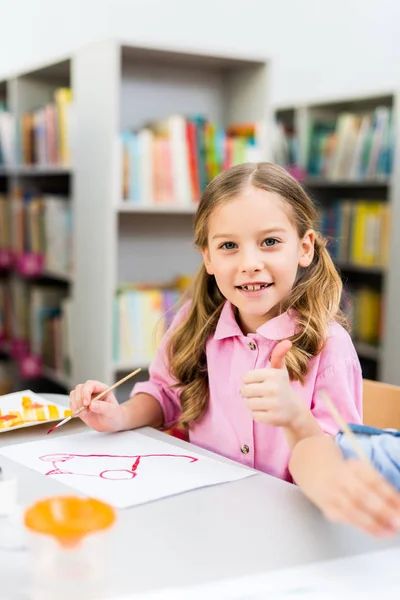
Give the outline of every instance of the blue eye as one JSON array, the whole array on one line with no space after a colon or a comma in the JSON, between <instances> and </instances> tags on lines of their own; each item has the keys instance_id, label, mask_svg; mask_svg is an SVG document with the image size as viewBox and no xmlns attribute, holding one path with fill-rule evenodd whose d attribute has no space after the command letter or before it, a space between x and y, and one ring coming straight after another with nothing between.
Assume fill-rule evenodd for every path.
<instances>
[{"instance_id":1,"label":"blue eye","mask_svg":"<svg viewBox=\"0 0 400 600\"><path fill-rule=\"evenodd\" d=\"M220 246L220 248L228 250L231 250L235 248L236 246L236 244L232 242L226 242Z\"/></svg>"},{"instance_id":2,"label":"blue eye","mask_svg":"<svg viewBox=\"0 0 400 600\"><path fill-rule=\"evenodd\" d=\"M268 247L270 247L274 246L279 243L277 239L273 238L268 238L264 240L263 243L264 244Z\"/></svg>"}]
</instances>

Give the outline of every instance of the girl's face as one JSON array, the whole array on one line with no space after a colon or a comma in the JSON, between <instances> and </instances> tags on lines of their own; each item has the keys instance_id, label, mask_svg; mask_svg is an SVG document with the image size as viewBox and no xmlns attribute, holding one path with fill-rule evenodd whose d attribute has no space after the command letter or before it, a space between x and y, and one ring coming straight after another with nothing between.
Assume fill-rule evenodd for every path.
<instances>
[{"instance_id":1,"label":"girl's face","mask_svg":"<svg viewBox=\"0 0 400 600\"><path fill-rule=\"evenodd\" d=\"M249 185L237 196L214 210L209 221L208 246L202 250L203 258L207 272L214 276L221 292L238 310L239 320L244 333L255 332L258 327L278 314L280 304L290 293L294 284L299 266L308 267L313 260L315 235L312 229L308 231L303 239L299 239L296 229L289 219L285 207L284 200L278 195Z\"/></svg>"}]
</instances>

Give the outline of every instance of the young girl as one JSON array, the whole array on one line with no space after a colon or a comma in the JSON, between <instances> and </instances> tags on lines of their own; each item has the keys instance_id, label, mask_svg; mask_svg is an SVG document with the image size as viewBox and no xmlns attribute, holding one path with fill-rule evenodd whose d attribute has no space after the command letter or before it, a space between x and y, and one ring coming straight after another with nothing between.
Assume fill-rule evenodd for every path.
<instances>
[{"instance_id":1,"label":"young girl","mask_svg":"<svg viewBox=\"0 0 400 600\"><path fill-rule=\"evenodd\" d=\"M93 380L80 385L70 394L72 411L87 405L80 418L97 431L115 431L147 425L168 428L177 423L188 428L191 442L252 467L291 482L288 466L290 450L300 439L311 435L336 434L337 428L323 402L319 401L318 390L326 389L344 417L351 422L361 422L362 377L358 358L348 333L340 324L341 280L325 247L325 242L315 230L316 212L312 202L300 185L283 168L267 163L238 165L221 173L209 184L202 197L195 219L195 243L202 253L203 263L195 280L191 299L180 309L160 346L150 369L149 381L135 385L128 401L120 405L111 393L103 401L90 403L93 396L107 387Z\"/></svg>"},{"instance_id":2,"label":"young girl","mask_svg":"<svg viewBox=\"0 0 400 600\"><path fill-rule=\"evenodd\" d=\"M350 426L370 464L358 460L348 436L340 432L335 439L328 437L311 437L298 443L294 449L290 462L290 470L295 480L305 493L324 513L328 518L336 522L351 524L377 536L392 534L400 529L400 451L400 431L389 431L360 426Z\"/></svg>"}]
</instances>

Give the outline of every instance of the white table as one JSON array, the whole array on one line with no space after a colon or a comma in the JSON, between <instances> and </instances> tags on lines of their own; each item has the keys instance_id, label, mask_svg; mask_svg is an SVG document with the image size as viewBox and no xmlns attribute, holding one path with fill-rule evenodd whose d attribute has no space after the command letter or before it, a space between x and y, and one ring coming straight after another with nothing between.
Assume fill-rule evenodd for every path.
<instances>
[{"instance_id":1,"label":"white table","mask_svg":"<svg viewBox=\"0 0 400 600\"><path fill-rule=\"evenodd\" d=\"M239 481L202 489L121 511L112 544L112 588L108 597L112 598L119 593L136 592L169 586L185 585L250 574L370 551L400 544L399 537L389 540L377 540L350 528L330 524L322 516L303 496L298 488L262 473ZM19 479L19 501L25 505L46 495L70 492L70 488L55 480L48 478L0 456L1 464L7 469L12 469ZM6 556L0 552L0 573L11 581L15 577L21 582L26 575L26 553L13 551ZM45 434L49 426L36 426L18 431L0 434L0 445L18 443L36 439ZM145 427L142 432L151 437L166 440L178 447L189 448L189 444ZM57 435L69 435L85 428L77 419L63 428ZM13 595L11 588L2 590L1 598L12 600L23 596ZM196 452L222 460L224 459L196 447ZM67 403L67 397L50 396L60 403Z\"/></svg>"}]
</instances>

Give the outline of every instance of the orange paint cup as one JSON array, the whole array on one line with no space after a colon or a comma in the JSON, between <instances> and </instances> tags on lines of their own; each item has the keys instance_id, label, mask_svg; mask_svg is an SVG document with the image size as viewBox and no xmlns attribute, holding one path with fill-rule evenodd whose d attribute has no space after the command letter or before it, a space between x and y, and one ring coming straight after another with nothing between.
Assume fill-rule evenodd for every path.
<instances>
[{"instance_id":1,"label":"orange paint cup","mask_svg":"<svg viewBox=\"0 0 400 600\"><path fill-rule=\"evenodd\" d=\"M32 580L32 587L35 591L34 597L47 600L81 599L90 600L101 596L107 583L108 562L107 557L110 539L109 533L116 520L116 511L109 505L96 499L73 496L54 496L37 502L27 509L24 516L24 523L29 533L31 555L30 560Z\"/></svg>"}]
</instances>

